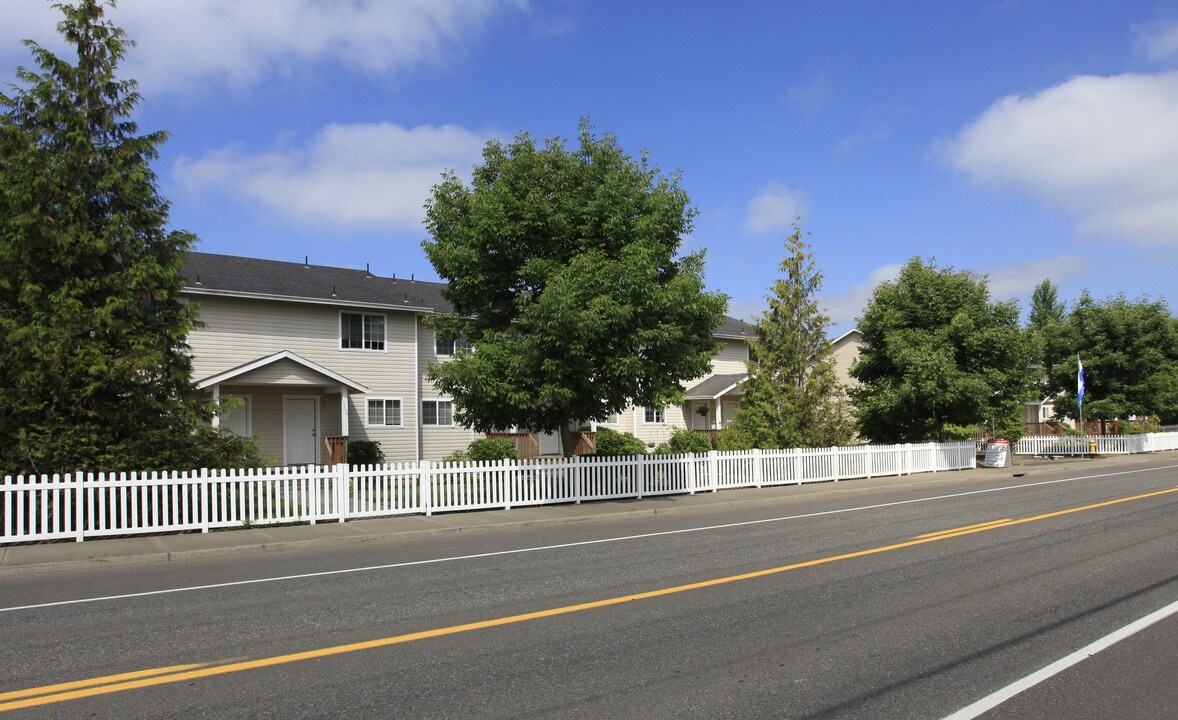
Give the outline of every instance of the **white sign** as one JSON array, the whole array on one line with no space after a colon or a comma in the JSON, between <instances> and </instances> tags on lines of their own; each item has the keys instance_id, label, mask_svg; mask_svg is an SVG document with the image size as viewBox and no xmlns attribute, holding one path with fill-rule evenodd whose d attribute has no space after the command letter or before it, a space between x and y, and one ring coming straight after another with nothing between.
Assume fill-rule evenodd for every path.
<instances>
[{"instance_id":1,"label":"white sign","mask_svg":"<svg viewBox=\"0 0 1178 720\"><path fill-rule=\"evenodd\" d=\"M992 442L987 444L985 457L983 463L983 467L989 467L993 468L1002 467L1007 467L1011 466L1010 447L1008 440L999 442Z\"/></svg>"}]
</instances>

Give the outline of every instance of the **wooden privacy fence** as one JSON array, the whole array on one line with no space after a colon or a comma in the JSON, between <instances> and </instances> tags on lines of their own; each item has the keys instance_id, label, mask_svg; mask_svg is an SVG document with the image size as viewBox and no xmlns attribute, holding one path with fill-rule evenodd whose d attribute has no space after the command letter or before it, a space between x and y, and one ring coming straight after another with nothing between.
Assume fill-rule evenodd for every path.
<instances>
[{"instance_id":1,"label":"wooden privacy fence","mask_svg":"<svg viewBox=\"0 0 1178 720\"><path fill-rule=\"evenodd\" d=\"M1154 452L1178 449L1178 432L1166 432L1125 435L1025 436L1015 443L1013 453L1023 455L1053 455L1128 454Z\"/></svg>"},{"instance_id":2,"label":"wooden privacy fence","mask_svg":"<svg viewBox=\"0 0 1178 720\"><path fill-rule=\"evenodd\" d=\"M332 468L316 466L147 473L124 472L5 477L0 487L0 543L126 535L306 522L343 521L354 518L471 510L716 491L723 489L830 481L974 468L976 451L972 442L724 452L690 455L645 455L615 458L590 456L512 461L450 463L418 462L353 467L343 462Z\"/></svg>"}]
</instances>

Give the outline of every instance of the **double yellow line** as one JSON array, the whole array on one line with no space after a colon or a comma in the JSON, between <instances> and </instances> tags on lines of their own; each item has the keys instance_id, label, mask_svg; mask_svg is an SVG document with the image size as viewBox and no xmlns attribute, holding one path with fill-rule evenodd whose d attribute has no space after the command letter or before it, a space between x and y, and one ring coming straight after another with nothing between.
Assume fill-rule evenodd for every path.
<instances>
[{"instance_id":1,"label":"double yellow line","mask_svg":"<svg viewBox=\"0 0 1178 720\"><path fill-rule=\"evenodd\" d=\"M773 575L789 571L888 552L938 541L1037 521L1178 492L1177 487L1169 489L1081 506L1014 520L1004 519L925 534L903 542L740 574L590 602L359 642L258 659L169 666L15 691L0 694L0 712L62 702L81 698L185 681L372 649L573 613L659 597Z\"/></svg>"}]
</instances>

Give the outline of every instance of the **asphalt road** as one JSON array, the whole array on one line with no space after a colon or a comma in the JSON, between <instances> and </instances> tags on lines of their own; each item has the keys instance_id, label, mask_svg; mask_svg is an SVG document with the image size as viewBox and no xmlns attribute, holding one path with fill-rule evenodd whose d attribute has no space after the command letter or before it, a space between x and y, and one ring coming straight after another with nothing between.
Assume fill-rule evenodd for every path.
<instances>
[{"instance_id":1,"label":"asphalt road","mask_svg":"<svg viewBox=\"0 0 1178 720\"><path fill-rule=\"evenodd\" d=\"M862 494L806 495L658 516L495 530L349 547L0 579L0 714L14 718L867 718L943 718L1178 600L1178 463L1170 457L1101 462L1065 475L1042 466L1027 474L963 483L954 477ZM1178 718L1178 617L1177 613L995 706L984 718Z\"/></svg>"}]
</instances>

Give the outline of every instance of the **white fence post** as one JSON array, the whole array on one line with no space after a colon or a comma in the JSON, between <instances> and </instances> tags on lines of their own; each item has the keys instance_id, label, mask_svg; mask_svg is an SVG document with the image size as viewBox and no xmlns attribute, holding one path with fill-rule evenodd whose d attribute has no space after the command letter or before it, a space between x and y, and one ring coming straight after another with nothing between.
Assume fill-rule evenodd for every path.
<instances>
[{"instance_id":1,"label":"white fence post","mask_svg":"<svg viewBox=\"0 0 1178 720\"><path fill-rule=\"evenodd\" d=\"M645 452L637 457L636 469L637 475L637 499L642 499L644 495L646 475L646 470L647 456Z\"/></svg>"},{"instance_id":2,"label":"white fence post","mask_svg":"<svg viewBox=\"0 0 1178 720\"><path fill-rule=\"evenodd\" d=\"M690 453L687 459L688 463L687 470L687 485L689 494L694 495L696 491L696 464L698 456L694 453Z\"/></svg>"},{"instance_id":3,"label":"white fence post","mask_svg":"<svg viewBox=\"0 0 1178 720\"><path fill-rule=\"evenodd\" d=\"M199 489L201 522L201 533L208 533L210 528L210 517L211 513L210 506L209 477L209 470L206 468L201 468L200 473L200 484Z\"/></svg>"},{"instance_id":4,"label":"white fence post","mask_svg":"<svg viewBox=\"0 0 1178 720\"><path fill-rule=\"evenodd\" d=\"M833 481L838 482L841 478L841 464L840 460L841 454L841 448L836 446L832 448L833 452L832 457L832 469Z\"/></svg>"},{"instance_id":5,"label":"white fence post","mask_svg":"<svg viewBox=\"0 0 1178 720\"><path fill-rule=\"evenodd\" d=\"M423 513L427 516L432 515L432 506L430 494L432 484L431 481L431 463L427 460L422 460L418 462L419 480L419 500Z\"/></svg>"},{"instance_id":6,"label":"white fence post","mask_svg":"<svg viewBox=\"0 0 1178 720\"><path fill-rule=\"evenodd\" d=\"M762 488L764 474L762 450L758 448L752 449L753 473L753 478L754 486L758 488Z\"/></svg>"},{"instance_id":7,"label":"white fence post","mask_svg":"<svg viewBox=\"0 0 1178 720\"><path fill-rule=\"evenodd\" d=\"M337 485L336 490L337 494L336 499L340 523L344 523L350 511L350 476L348 463L341 463L336 465L337 471L335 475L334 480Z\"/></svg>"},{"instance_id":8,"label":"white fence post","mask_svg":"<svg viewBox=\"0 0 1178 720\"><path fill-rule=\"evenodd\" d=\"M708 452L708 482L712 493L717 492L719 485L719 460L718 451L713 450Z\"/></svg>"},{"instance_id":9,"label":"white fence post","mask_svg":"<svg viewBox=\"0 0 1178 720\"><path fill-rule=\"evenodd\" d=\"M82 542L84 539L84 505L85 500L84 483L85 474L81 471L77 471L74 476L75 480L73 491L75 534L76 542Z\"/></svg>"}]
</instances>

